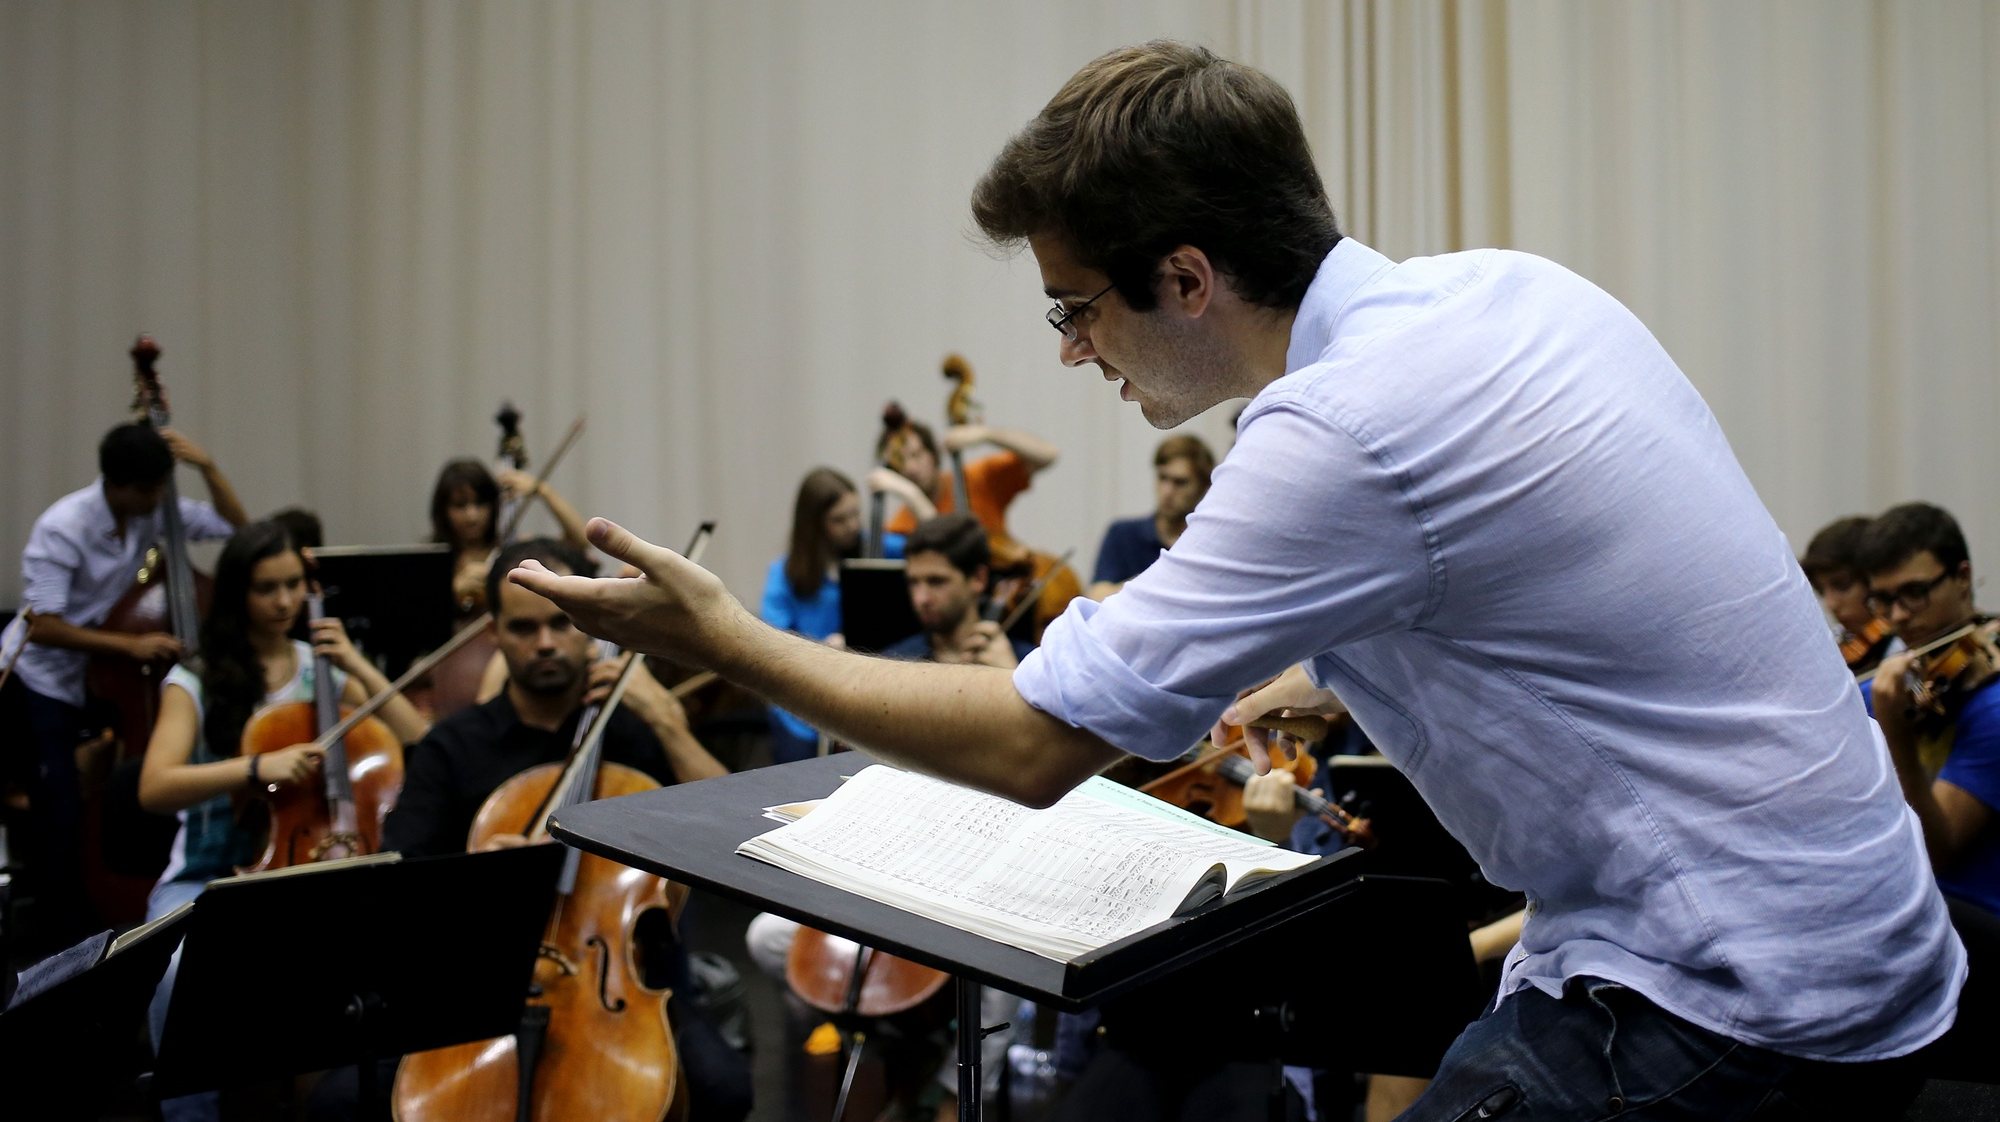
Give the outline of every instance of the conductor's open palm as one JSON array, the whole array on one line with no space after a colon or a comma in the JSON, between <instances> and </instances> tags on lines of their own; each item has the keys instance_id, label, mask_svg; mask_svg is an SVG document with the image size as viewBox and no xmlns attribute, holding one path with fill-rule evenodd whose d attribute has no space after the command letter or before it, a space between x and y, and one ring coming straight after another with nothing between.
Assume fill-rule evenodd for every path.
<instances>
[{"instance_id":1,"label":"conductor's open palm","mask_svg":"<svg viewBox=\"0 0 2000 1122\"><path fill-rule=\"evenodd\" d=\"M648 542L606 519L593 518L586 528L590 542L606 554L635 568L640 575L598 578L556 574L531 559L510 572L508 579L554 602L584 631L622 647L707 667L709 654L744 610L710 572L668 549Z\"/></svg>"}]
</instances>

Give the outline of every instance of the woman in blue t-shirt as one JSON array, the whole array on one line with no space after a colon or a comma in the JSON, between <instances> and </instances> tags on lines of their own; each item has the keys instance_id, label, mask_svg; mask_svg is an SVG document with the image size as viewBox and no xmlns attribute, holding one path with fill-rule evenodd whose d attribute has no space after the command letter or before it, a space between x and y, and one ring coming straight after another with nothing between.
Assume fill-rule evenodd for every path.
<instances>
[{"instance_id":1,"label":"woman in blue t-shirt","mask_svg":"<svg viewBox=\"0 0 2000 1122\"><path fill-rule=\"evenodd\" d=\"M821 467L809 472L801 482L795 501L788 552L770 563L760 613L765 623L843 648L838 566L842 560L859 556L862 538L860 504L857 489L850 479L834 469ZM806 758L817 752L818 732L788 712L771 707L771 751L774 762L783 763ZM900 556L900 535L889 535L884 538L886 556Z\"/></svg>"},{"instance_id":2,"label":"woman in blue t-shirt","mask_svg":"<svg viewBox=\"0 0 2000 1122\"><path fill-rule=\"evenodd\" d=\"M236 815L231 797L264 787L306 784L317 778L320 752L308 743L245 758L239 754L242 730L251 716L266 705L314 699L314 653L326 655L336 668L335 681L349 704L357 704L388 685L387 679L352 646L337 618L315 622L310 645L290 638L306 602L303 556L282 524L266 520L244 526L229 539L218 560L210 609L200 629L203 668L198 674L184 663L173 668L163 682L159 715L143 761L139 790L141 805L156 813L176 813L180 823L167 868L148 900L147 919L153 919L198 896L206 883L256 859L262 839ZM429 726L405 698L398 696L383 706L380 716L405 744L420 739ZM214 1118L213 1094L162 1103L165 1118ZM178 951L157 991L150 1013L156 1046L178 964Z\"/></svg>"}]
</instances>

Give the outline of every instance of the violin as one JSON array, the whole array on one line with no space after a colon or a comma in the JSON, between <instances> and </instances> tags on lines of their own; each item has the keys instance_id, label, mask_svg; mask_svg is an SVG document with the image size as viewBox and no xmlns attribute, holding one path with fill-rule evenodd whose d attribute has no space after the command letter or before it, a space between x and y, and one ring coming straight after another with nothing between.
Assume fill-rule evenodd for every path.
<instances>
[{"instance_id":1,"label":"violin","mask_svg":"<svg viewBox=\"0 0 2000 1122\"><path fill-rule=\"evenodd\" d=\"M314 701L285 703L265 708L246 721L241 748L242 756L278 751L300 743L315 743L323 749L317 787L269 785L263 796L269 804L269 827L263 852L247 873L379 852L383 825L403 782L402 742L383 720L369 715L343 722L329 657L314 653ZM307 597L309 622L324 618L323 597L316 587Z\"/></svg>"},{"instance_id":2,"label":"violin","mask_svg":"<svg viewBox=\"0 0 2000 1122\"><path fill-rule=\"evenodd\" d=\"M581 1118L649 1122L686 1117L689 1102L668 1013L671 990L646 986L636 946L643 928L662 920L674 928L688 894L687 887L570 848L557 882L557 899L539 951L520 1028L514 1035L410 1055L399 1066L393 1092L394 1116L401 1122L551 1122ZM532 767L502 784L483 802L468 836L468 851L481 850L500 835L522 835L532 843L547 842L549 817L579 803L657 789L659 784L639 770L602 759L603 734L640 659L631 654L606 700L580 713L571 751L565 762ZM714 526L705 522L684 555L697 561Z\"/></svg>"},{"instance_id":3,"label":"violin","mask_svg":"<svg viewBox=\"0 0 2000 1122\"><path fill-rule=\"evenodd\" d=\"M1876 616L1858 633L1849 633L1840 641L1840 651L1845 663L1854 668L1875 651L1880 643L1892 634L1892 627L1888 621Z\"/></svg>"},{"instance_id":4,"label":"violin","mask_svg":"<svg viewBox=\"0 0 2000 1122\"><path fill-rule=\"evenodd\" d=\"M1248 822L1243 799L1243 788L1255 771L1248 754L1248 743L1241 726L1224 725L1225 735L1220 746L1208 740L1197 746L1189 761L1138 787L1140 791L1226 826L1242 829ZM1270 768L1292 773L1294 802L1300 809L1358 840L1365 832L1365 823L1309 789L1317 775L1317 763L1309 752L1270 752ZM1252 722L1253 726L1284 732L1306 739L1326 739L1333 726L1323 719L1269 716Z\"/></svg>"},{"instance_id":5,"label":"violin","mask_svg":"<svg viewBox=\"0 0 2000 1122\"><path fill-rule=\"evenodd\" d=\"M1908 716L1926 730L1934 730L1954 721L1963 702L2000 675L2000 643L1996 643L1996 634L2000 634L2000 620L1981 616L1911 651L1912 659L1906 677L1911 702ZM1872 682L1880 670L1857 675L1857 682Z\"/></svg>"}]
</instances>

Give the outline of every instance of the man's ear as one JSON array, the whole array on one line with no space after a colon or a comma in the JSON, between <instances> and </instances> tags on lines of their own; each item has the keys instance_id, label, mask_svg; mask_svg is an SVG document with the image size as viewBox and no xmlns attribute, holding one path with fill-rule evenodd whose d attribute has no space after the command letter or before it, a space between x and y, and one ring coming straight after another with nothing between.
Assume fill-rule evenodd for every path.
<instances>
[{"instance_id":1,"label":"man's ear","mask_svg":"<svg viewBox=\"0 0 2000 1122\"><path fill-rule=\"evenodd\" d=\"M977 593L983 597L989 589L990 581L990 567L982 563L969 575L968 579L975 589Z\"/></svg>"},{"instance_id":2,"label":"man's ear","mask_svg":"<svg viewBox=\"0 0 2000 1122\"><path fill-rule=\"evenodd\" d=\"M1195 246L1183 244L1174 248L1161 261L1162 284L1161 299L1174 305L1190 318L1201 317L1219 293L1220 275L1204 251Z\"/></svg>"}]
</instances>

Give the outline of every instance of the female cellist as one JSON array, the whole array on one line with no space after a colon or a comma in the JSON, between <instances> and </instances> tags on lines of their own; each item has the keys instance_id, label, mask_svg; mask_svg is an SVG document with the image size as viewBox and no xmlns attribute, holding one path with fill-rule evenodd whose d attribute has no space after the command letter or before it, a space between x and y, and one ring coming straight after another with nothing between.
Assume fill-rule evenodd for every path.
<instances>
[{"instance_id":1,"label":"female cellist","mask_svg":"<svg viewBox=\"0 0 2000 1122\"><path fill-rule=\"evenodd\" d=\"M269 521L249 524L230 538L217 561L213 603L200 631L205 663L199 675L184 665L170 671L162 687L160 714L144 759L139 791L140 803L155 813L177 813L180 823L169 865L148 900L147 919L156 918L198 895L208 880L230 874L256 856L258 834L235 813L235 797L272 785L293 787L314 780L320 752L307 744L249 757L237 755L242 728L256 710L269 704L312 699L315 651L335 661L346 700L357 704L389 683L353 648L337 618L315 624L312 645L289 638L306 600L304 560L283 526ZM406 742L420 738L428 727L406 700L396 697L381 709L383 719ZM163 1103L166 1118L214 1118L214 1095ZM155 1037L163 1024L178 957L158 987L151 1011Z\"/></svg>"},{"instance_id":2,"label":"female cellist","mask_svg":"<svg viewBox=\"0 0 2000 1122\"><path fill-rule=\"evenodd\" d=\"M516 468L502 468L496 475L475 459L465 458L446 463L434 485L430 508L433 540L453 547L454 569L452 592L461 619L468 619L485 609L485 577L494 553L499 546L500 514L503 497L521 499L540 498L562 527L563 540L579 550L588 550L581 517L572 505L543 480Z\"/></svg>"}]
</instances>

